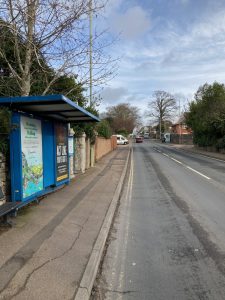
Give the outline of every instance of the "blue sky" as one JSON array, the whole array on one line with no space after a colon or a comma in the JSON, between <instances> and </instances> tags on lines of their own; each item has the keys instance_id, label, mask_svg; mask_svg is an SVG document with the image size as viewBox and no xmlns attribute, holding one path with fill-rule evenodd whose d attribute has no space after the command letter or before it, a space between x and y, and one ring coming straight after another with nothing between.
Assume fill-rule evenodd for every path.
<instances>
[{"instance_id":1,"label":"blue sky","mask_svg":"<svg viewBox=\"0 0 225 300\"><path fill-rule=\"evenodd\" d=\"M225 82L225 0L109 0L105 10L105 25L113 36L120 35L119 40L109 49L114 55L120 57L118 75L105 86L101 94L103 100L100 108L101 112L108 106L123 102L128 102L132 105L140 107L142 111L146 111L147 105L151 98L152 92L156 90L163 90L177 95L183 103L192 98L198 87L206 82L211 83L215 81Z\"/></svg>"}]
</instances>

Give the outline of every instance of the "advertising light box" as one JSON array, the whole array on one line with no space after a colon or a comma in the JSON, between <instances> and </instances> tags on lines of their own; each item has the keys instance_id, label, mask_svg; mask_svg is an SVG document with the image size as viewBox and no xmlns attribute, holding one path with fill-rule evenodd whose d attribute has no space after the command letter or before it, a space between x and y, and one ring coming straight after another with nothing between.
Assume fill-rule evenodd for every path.
<instances>
[{"instance_id":1,"label":"advertising light box","mask_svg":"<svg viewBox=\"0 0 225 300\"><path fill-rule=\"evenodd\" d=\"M26 202L36 198L52 190L65 183L69 182L68 136L68 131L67 124L59 122L55 122L50 120L47 121L39 118L30 117L19 113L13 113L12 121L13 123L14 129L11 134L10 141L10 147L12 183L12 201L22 201Z\"/></svg>"},{"instance_id":2,"label":"advertising light box","mask_svg":"<svg viewBox=\"0 0 225 300\"><path fill-rule=\"evenodd\" d=\"M56 161L56 181L58 182L66 179L69 177L68 160L68 143L67 126L63 124L59 123L56 123L55 126L56 146L56 156L57 154Z\"/></svg>"},{"instance_id":3,"label":"advertising light box","mask_svg":"<svg viewBox=\"0 0 225 300\"><path fill-rule=\"evenodd\" d=\"M22 180L23 198L25 198L43 190L43 166L42 143L42 132L41 121L36 119L32 119L27 117L21 116L21 134L22 156Z\"/></svg>"}]
</instances>

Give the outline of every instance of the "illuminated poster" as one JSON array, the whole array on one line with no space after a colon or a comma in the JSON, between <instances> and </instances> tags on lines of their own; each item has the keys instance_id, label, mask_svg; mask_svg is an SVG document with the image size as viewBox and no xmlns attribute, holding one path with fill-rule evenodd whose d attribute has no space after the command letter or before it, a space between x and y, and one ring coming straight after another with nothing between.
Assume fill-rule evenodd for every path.
<instances>
[{"instance_id":1,"label":"illuminated poster","mask_svg":"<svg viewBox=\"0 0 225 300\"><path fill-rule=\"evenodd\" d=\"M21 134L22 156L22 170L23 198L25 198L42 190L43 190L43 169L42 146L42 134L41 121L39 120L21 116Z\"/></svg>"},{"instance_id":2,"label":"illuminated poster","mask_svg":"<svg viewBox=\"0 0 225 300\"><path fill-rule=\"evenodd\" d=\"M68 137L68 152L70 156L74 154L74 138L72 137Z\"/></svg>"},{"instance_id":3,"label":"illuminated poster","mask_svg":"<svg viewBox=\"0 0 225 300\"><path fill-rule=\"evenodd\" d=\"M63 124L59 123L55 124L56 144L56 156L57 154L56 161L56 180L59 181L67 179L69 175L68 170L68 145L67 140L68 142L68 137L67 126Z\"/></svg>"}]
</instances>

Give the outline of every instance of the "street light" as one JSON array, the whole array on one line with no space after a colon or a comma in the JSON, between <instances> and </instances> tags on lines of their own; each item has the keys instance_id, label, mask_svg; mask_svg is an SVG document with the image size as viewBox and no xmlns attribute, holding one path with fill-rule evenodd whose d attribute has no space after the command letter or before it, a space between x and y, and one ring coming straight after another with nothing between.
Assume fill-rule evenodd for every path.
<instances>
[{"instance_id":1,"label":"street light","mask_svg":"<svg viewBox=\"0 0 225 300\"><path fill-rule=\"evenodd\" d=\"M89 104L91 108L92 102L92 42L93 44L92 38L93 40L92 31L92 0L89 0L89 78L90 82L89 87L90 91L89 98Z\"/></svg>"},{"instance_id":2,"label":"street light","mask_svg":"<svg viewBox=\"0 0 225 300\"><path fill-rule=\"evenodd\" d=\"M180 98L179 101L179 144L181 144L181 125L182 127L181 122L181 116L180 103Z\"/></svg>"}]
</instances>

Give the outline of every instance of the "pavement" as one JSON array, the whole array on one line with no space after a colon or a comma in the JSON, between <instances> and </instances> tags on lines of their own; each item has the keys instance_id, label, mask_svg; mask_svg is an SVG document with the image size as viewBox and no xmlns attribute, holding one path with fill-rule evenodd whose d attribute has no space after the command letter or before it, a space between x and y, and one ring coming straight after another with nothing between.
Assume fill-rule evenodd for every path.
<instances>
[{"instance_id":1,"label":"pavement","mask_svg":"<svg viewBox=\"0 0 225 300\"><path fill-rule=\"evenodd\" d=\"M170 144L166 144L174 148L180 149L194 153L197 153L206 156L221 160L225 160L225 154L217 152L209 151L207 151L202 148L198 147L194 145Z\"/></svg>"},{"instance_id":2,"label":"pavement","mask_svg":"<svg viewBox=\"0 0 225 300\"><path fill-rule=\"evenodd\" d=\"M55 192L44 197L39 204L30 204L19 211L17 218L13 220L14 226L8 229L0 228L0 300L14 299L19 300L56 300L60 299L77 300L89 299L107 237L120 196L128 165L130 150L129 145L119 147L114 151L102 158L94 167L87 170L85 174L76 176L69 185Z\"/></svg>"},{"instance_id":3,"label":"pavement","mask_svg":"<svg viewBox=\"0 0 225 300\"><path fill-rule=\"evenodd\" d=\"M63 299L74 300L85 300L89 299L109 231L121 192L129 160L130 146L120 146L114 151L102 158L94 167L87 170L85 174L77 175L69 185L43 198L38 205L32 204L20 210L13 227L9 229L0 228L0 300L14 299L19 300L59 300ZM219 159L225 159L225 154L207 152L190 145L169 145L173 147L180 148L186 151L196 152Z\"/></svg>"}]
</instances>

